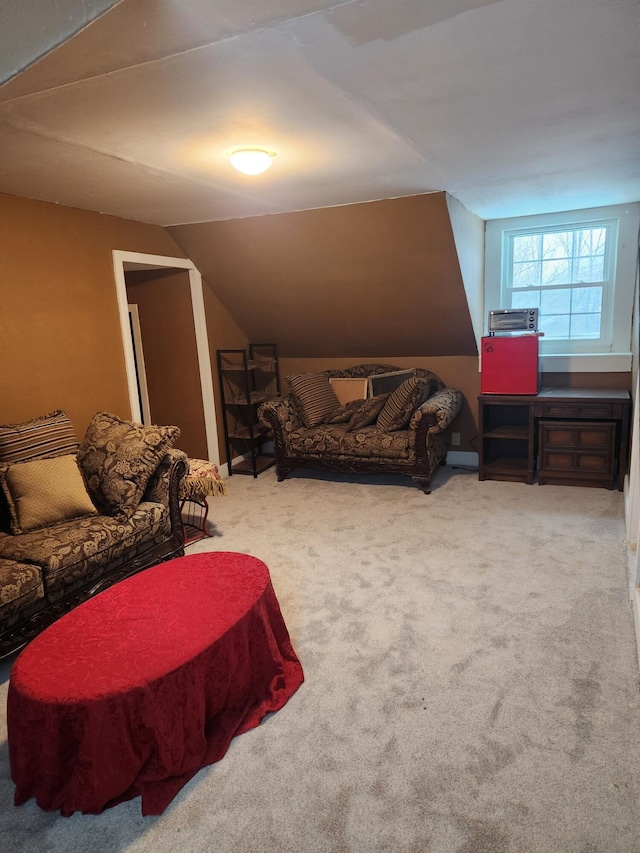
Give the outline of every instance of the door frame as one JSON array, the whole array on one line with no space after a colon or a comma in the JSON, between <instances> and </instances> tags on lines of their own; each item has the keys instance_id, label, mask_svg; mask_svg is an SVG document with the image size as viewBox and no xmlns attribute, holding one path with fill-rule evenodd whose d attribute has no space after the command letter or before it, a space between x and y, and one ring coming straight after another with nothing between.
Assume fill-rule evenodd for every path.
<instances>
[{"instance_id":1,"label":"door frame","mask_svg":"<svg viewBox=\"0 0 640 853\"><path fill-rule=\"evenodd\" d=\"M146 369L143 350L142 336L139 315L138 305L129 303L128 306L134 353L134 358L139 395L139 399L142 410L142 424L152 424L150 405L147 382Z\"/></svg>"},{"instance_id":2,"label":"door frame","mask_svg":"<svg viewBox=\"0 0 640 853\"><path fill-rule=\"evenodd\" d=\"M208 460L219 466L220 462L217 426L216 407L205 313L202 280L200 273L189 259L154 255L118 250L113 250L112 254L117 297L132 420L140 422L142 418L139 399L127 295L125 274L127 267L139 269L154 269L171 268L188 270L203 408L208 456Z\"/></svg>"}]
</instances>

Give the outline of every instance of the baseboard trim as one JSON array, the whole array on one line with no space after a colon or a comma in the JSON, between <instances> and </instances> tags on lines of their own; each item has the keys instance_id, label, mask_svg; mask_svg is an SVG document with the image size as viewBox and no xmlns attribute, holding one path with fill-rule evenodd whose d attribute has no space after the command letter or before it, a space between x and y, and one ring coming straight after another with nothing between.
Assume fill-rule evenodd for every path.
<instances>
[{"instance_id":1,"label":"baseboard trim","mask_svg":"<svg viewBox=\"0 0 640 853\"><path fill-rule=\"evenodd\" d=\"M227 479L230 476L228 463L218 465L220 475L223 479ZM263 448L263 452L268 455L273 455L273 441L264 442ZM232 462L232 466L250 458L249 454L244 455L239 455L233 458Z\"/></svg>"},{"instance_id":2,"label":"baseboard trim","mask_svg":"<svg viewBox=\"0 0 640 853\"><path fill-rule=\"evenodd\" d=\"M229 474L229 468L228 463L218 465L219 473L222 479L228 479L230 475ZM232 465L237 464L248 458L242 455L240 455L232 459Z\"/></svg>"},{"instance_id":3,"label":"baseboard trim","mask_svg":"<svg viewBox=\"0 0 640 853\"><path fill-rule=\"evenodd\" d=\"M446 462L449 465L456 465L470 467L477 469L479 464L479 458L477 452L450 451L447 453Z\"/></svg>"}]
</instances>

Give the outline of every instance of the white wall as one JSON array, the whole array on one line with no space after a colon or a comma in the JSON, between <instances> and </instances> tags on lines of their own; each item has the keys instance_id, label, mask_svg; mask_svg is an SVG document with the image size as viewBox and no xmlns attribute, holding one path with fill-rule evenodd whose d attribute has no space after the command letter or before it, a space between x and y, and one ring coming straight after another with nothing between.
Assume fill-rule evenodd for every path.
<instances>
[{"instance_id":1,"label":"white wall","mask_svg":"<svg viewBox=\"0 0 640 853\"><path fill-rule=\"evenodd\" d=\"M480 352L480 339L483 333L484 323L484 275L485 253L485 221L469 211L456 199L447 193L446 198L453 235L478 351Z\"/></svg>"},{"instance_id":2,"label":"white wall","mask_svg":"<svg viewBox=\"0 0 640 853\"><path fill-rule=\"evenodd\" d=\"M626 531L629 577L634 612L639 659L640 659L640 550L638 546L640 539L640 275L637 269L632 328L632 339L631 346L633 362L632 385L634 400L632 420L631 452L625 506Z\"/></svg>"}]
</instances>

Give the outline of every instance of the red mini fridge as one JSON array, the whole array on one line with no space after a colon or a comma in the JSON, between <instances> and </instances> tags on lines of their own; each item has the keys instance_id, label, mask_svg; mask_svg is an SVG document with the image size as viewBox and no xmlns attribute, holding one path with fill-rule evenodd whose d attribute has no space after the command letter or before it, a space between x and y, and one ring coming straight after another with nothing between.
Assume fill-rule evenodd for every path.
<instances>
[{"instance_id":1,"label":"red mini fridge","mask_svg":"<svg viewBox=\"0 0 640 853\"><path fill-rule=\"evenodd\" d=\"M481 393L486 394L538 394L540 381L539 364L539 339L537 335L515 335L513 336L488 336L482 338L481 367Z\"/></svg>"}]
</instances>

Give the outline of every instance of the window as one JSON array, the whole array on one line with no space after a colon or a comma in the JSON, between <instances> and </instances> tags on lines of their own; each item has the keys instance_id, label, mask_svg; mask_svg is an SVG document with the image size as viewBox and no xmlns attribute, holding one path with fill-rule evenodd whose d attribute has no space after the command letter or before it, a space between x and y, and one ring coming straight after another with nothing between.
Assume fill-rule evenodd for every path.
<instances>
[{"instance_id":1,"label":"window","mask_svg":"<svg viewBox=\"0 0 640 853\"><path fill-rule=\"evenodd\" d=\"M542 355L553 356L629 354L633 297L636 275L640 205L635 204L622 207L596 209L486 222L485 318L491 309L510 308L538 308ZM617 369L610 364L605 369Z\"/></svg>"},{"instance_id":2,"label":"window","mask_svg":"<svg viewBox=\"0 0 640 853\"><path fill-rule=\"evenodd\" d=\"M504 307L539 308L539 328L547 340L566 341L592 341L609 346L611 342L611 306L614 290L611 245L615 245L617 234L617 221L610 221L573 228L554 228L505 232L503 240L504 261L503 266Z\"/></svg>"}]
</instances>

